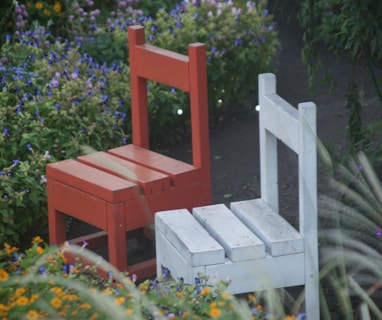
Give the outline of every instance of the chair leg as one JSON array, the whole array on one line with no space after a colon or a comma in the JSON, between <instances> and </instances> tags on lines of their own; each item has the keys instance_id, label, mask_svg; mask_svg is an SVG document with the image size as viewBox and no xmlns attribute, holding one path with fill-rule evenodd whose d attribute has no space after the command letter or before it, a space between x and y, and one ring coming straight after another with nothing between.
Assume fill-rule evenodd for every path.
<instances>
[{"instance_id":1,"label":"chair leg","mask_svg":"<svg viewBox=\"0 0 382 320\"><path fill-rule=\"evenodd\" d=\"M62 213L56 210L55 201L54 183L52 180L47 186L47 191L49 195L48 200L48 213L49 243L55 245L63 244L66 240L66 228L65 215Z\"/></svg>"},{"instance_id":2,"label":"chair leg","mask_svg":"<svg viewBox=\"0 0 382 320\"><path fill-rule=\"evenodd\" d=\"M127 253L126 236L126 232L124 214L124 205L120 203L118 204L107 204L108 235L109 262L116 267L119 271L127 271Z\"/></svg>"},{"instance_id":3,"label":"chair leg","mask_svg":"<svg viewBox=\"0 0 382 320\"><path fill-rule=\"evenodd\" d=\"M66 240L66 226L65 215L62 213L54 209L53 205L49 205L49 214L48 212L49 218L49 243L52 245L58 245L64 243Z\"/></svg>"}]
</instances>

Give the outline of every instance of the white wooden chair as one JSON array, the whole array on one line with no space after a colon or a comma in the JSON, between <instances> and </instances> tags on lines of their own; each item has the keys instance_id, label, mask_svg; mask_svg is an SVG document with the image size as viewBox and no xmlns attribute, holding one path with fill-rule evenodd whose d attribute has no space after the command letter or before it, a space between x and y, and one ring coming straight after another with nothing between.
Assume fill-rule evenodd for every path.
<instances>
[{"instance_id":1,"label":"white wooden chair","mask_svg":"<svg viewBox=\"0 0 382 320\"><path fill-rule=\"evenodd\" d=\"M161 274L163 266L168 268L174 277L183 277L185 282L192 283L199 273L208 276L217 275L222 279L229 278L233 280L227 290L234 294L285 287L305 285L305 307L308 319L319 320L319 296L317 218L317 181L316 108L314 103L300 103L296 109L276 94L276 77L272 74L260 74L259 79L259 102L261 198L231 203L230 209L222 204L193 208L192 215L185 209L158 212L155 217L156 239L157 273ZM279 213L278 168L278 140L283 143L298 155L299 194L299 227L297 231Z\"/></svg>"}]
</instances>

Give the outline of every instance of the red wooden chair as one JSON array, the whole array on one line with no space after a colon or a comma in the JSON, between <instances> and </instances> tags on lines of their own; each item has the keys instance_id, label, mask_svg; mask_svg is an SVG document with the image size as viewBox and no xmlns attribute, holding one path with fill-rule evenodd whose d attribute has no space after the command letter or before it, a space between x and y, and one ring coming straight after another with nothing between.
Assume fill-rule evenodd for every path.
<instances>
[{"instance_id":1,"label":"red wooden chair","mask_svg":"<svg viewBox=\"0 0 382 320\"><path fill-rule=\"evenodd\" d=\"M132 144L101 152L81 156L74 160L66 160L47 165L49 236L51 244L60 244L66 241L65 215L70 216L99 228L100 232L83 237L69 240L75 243L83 239L94 244L106 239L108 244L109 262L122 271L136 274L142 279L156 274L155 258L132 265L128 265L126 242L127 234L144 228L153 223L154 212L179 208L191 208L211 203L208 109L206 58L205 45L197 42L188 46L188 56L176 53L146 44L144 40L144 28L140 26L133 26L128 29L130 66L132 121ZM149 150L149 130L146 80L153 80L190 93L193 164L185 163Z\"/></svg>"}]
</instances>

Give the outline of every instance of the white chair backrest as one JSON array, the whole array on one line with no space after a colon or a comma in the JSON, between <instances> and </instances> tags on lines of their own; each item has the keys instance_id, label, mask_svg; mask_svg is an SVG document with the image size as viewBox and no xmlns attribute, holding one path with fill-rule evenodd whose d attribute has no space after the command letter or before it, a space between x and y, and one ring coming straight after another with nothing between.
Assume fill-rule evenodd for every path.
<instances>
[{"instance_id":1,"label":"white chair backrest","mask_svg":"<svg viewBox=\"0 0 382 320\"><path fill-rule=\"evenodd\" d=\"M317 198L317 155L316 132L316 106L313 102L299 103L298 110L276 94L276 78L274 74L267 73L259 75L259 97L260 159L261 197L274 211L279 212L278 167L278 150L277 145L278 141L282 142L298 155L299 195L299 232L304 237L305 243L306 296L313 294L306 302L306 310L319 312L318 295L318 229ZM314 312L310 314L320 314Z\"/></svg>"}]
</instances>

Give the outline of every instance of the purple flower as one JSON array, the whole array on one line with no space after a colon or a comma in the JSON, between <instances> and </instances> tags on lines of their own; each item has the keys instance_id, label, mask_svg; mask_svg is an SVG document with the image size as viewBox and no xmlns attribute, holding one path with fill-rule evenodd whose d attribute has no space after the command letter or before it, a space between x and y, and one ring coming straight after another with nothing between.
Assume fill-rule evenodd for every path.
<instances>
[{"instance_id":1,"label":"purple flower","mask_svg":"<svg viewBox=\"0 0 382 320\"><path fill-rule=\"evenodd\" d=\"M163 276L167 276L171 274L170 270L168 268L164 267L162 269L162 274Z\"/></svg>"},{"instance_id":2,"label":"purple flower","mask_svg":"<svg viewBox=\"0 0 382 320\"><path fill-rule=\"evenodd\" d=\"M40 184L43 184L47 182L47 180L45 176L43 175L41 175L40 180Z\"/></svg>"},{"instance_id":3,"label":"purple flower","mask_svg":"<svg viewBox=\"0 0 382 320\"><path fill-rule=\"evenodd\" d=\"M6 127L3 131L3 135L6 137L8 137L10 134L10 130L7 128Z\"/></svg>"},{"instance_id":4,"label":"purple flower","mask_svg":"<svg viewBox=\"0 0 382 320\"><path fill-rule=\"evenodd\" d=\"M18 165L19 163L20 165L20 160L16 159L15 159L13 160L12 161L12 167L14 167Z\"/></svg>"},{"instance_id":5,"label":"purple flower","mask_svg":"<svg viewBox=\"0 0 382 320\"><path fill-rule=\"evenodd\" d=\"M26 147L28 151L33 151L31 144L27 144Z\"/></svg>"}]
</instances>

